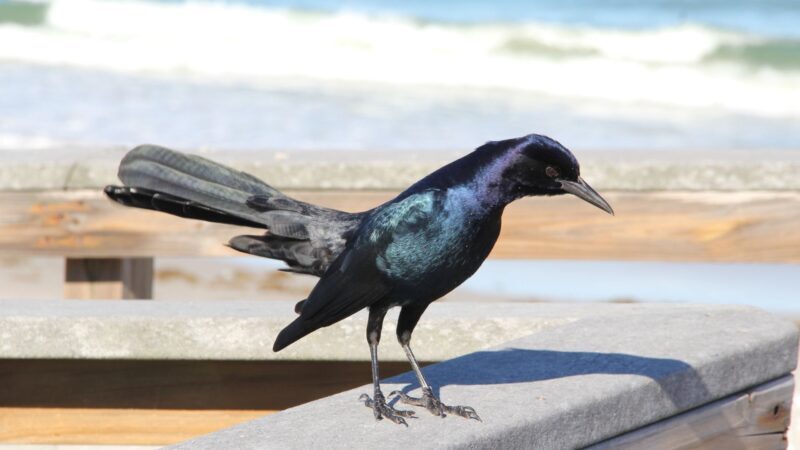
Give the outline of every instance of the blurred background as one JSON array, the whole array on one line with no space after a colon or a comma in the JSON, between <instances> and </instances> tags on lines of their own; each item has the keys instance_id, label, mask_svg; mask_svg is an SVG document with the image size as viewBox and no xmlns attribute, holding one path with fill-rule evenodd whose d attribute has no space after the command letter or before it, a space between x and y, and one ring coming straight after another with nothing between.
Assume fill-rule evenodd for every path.
<instances>
[{"instance_id":1,"label":"blurred background","mask_svg":"<svg viewBox=\"0 0 800 450\"><path fill-rule=\"evenodd\" d=\"M411 153L446 160L488 141L537 132L557 138L581 157L602 150L625 150L624 158L681 151L679 159L714 149L718 155L800 150L800 7L795 0L690 1L686 0L460 1L201 1L56 0L0 2L0 152L4 161L68 158L71 149L121 149L148 142L223 158L234 150L240 159L263 159L264 150L278 150L275 164L307 151L335 160L342 150L365 160L387 149L399 158ZM797 314L797 264L493 260L450 298L473 299L600 301L663 301L755 304L781 313ZM157 258L155 298L190 299L301 298L314 280L272 273L278 264L254 258L193 259ZM7 297L52 298L62 295L62 258L3 257L0 278Z\"/></svg>"},{"instance_id":2,"label":"blurred background","mask_svg":"<svg viewBox=\"0 0 800 450\"><path fill-rule=\"evenodd\" d=\"M573 149L726 149L797 148L800 141L800 8L795 0L667 0L477 1L268 1L147 1L57 0L28 2L0 1L0 86L4 89L0 106L0 148L24 151L67 144L132 146L147 141L180 148L295 149L472 149L484 141L538 131L561 139Z\"/></svg>"},{"instance_id":3,"label":"blurred background","mask_svg":"<svg viewBox=\"0 0 800 450\"><path fill-rule=\"evenodd\" d=\"M677 302L754 305L794 320L800 319L800 8L799 0L407 0L286 0L0 0L0 305L23 304L33 322L49 316L57 333L66 327L57 314L91 302L39 302L35 300L147 298L186 301L169 311L192 311L190 301L229 301L224 310L237 310L233 300L301 300L317 279L278 272L279 262L238 254L223 246L230 237L255 230L207 224L114 205L102 195L102 186L116 182L116 167L127 149L146 142L201 155L250 172L297 198L347 210L363 210L387 200L421 176L489 141L536 133L548 135L570 148L582 163L582 175L611 202L618 214L613 218L573 198L524 199L507 208L500 242L479 272L442 301L457 302ZM103 359L78 325L76 340L11 332L22 359L0 359L0 376L11 387L0 394L0 443L168 444L368 382L367 360L325 364L264 361L197 360ZM28 355L29 339L46 342L83 357L61 360ZM151 304L89 304L98 311L149 308ZM381 366L384 375L408 370L404 362ZM144 334L161 332L159 318ZM134 331L120 339L138 341Z\"/></svg>"}]
</instances>

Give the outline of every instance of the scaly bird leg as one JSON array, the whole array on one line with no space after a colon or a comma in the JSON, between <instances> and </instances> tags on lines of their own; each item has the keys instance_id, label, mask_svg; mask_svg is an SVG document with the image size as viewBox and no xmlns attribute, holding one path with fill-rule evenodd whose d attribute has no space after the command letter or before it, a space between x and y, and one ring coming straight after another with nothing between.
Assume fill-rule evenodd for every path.
<instances>
[{"instance_id":1,"label":"scaly bird leg","mask_svg":"<svg viewBox=\"0 0 800 450\"><path fill-rule=\"evenodd\" d=\"M422 396L418 398L412 397L400 391L394 391L390 393L390 396L398 395L400 402L411 405L425 407L428 411L437 416L444 417L448 414L452 414L467 418L482 421L473 408L468 406L449 406L444 404L434 395L432 390L426 381L412 352L409 344L405 342L402 346L415 373L422 389Z\"/></svg>"},{"instance_id":2,"label":"scaly bird leg","mask_svg":"<svg viewBox=\"0 0 800 450\"><path fill-rule=\"evenodd\" d=\"M411 405L425 407L428 411L437 416L444 417L448 414L452 414L471 419L481 420L473 408L468 406L449 406L442 403L434 394L423 375L416 359L410 347L411 335L421 316L427 307L428 303L404 306L398 318L397 333L397 339L403 348L422 389L422 396L418 398L412 397L400 391L393 391L390 396L399 395L399 401Z\"/></svg>"},{"instance_id":3,"label":"scaly bird leg","mask_svg":"<svg viewBox=\"0 0 800 450\"><path fill-rule=\"evenodd\" d=\"M376 420L380 420L384 417L395 423L408 426L404 418L414 417L414 411L397 410L386 404L385 398L380 388L379 379L377 349L380 338L382 323L386 310L380 310L371 307L368 321L367 330L367 336L370 347L372 376L374 389L374 398L370 398L367 394L362 394L359 398L367 407L372 408Z\"/></svg>"}]
</instances>

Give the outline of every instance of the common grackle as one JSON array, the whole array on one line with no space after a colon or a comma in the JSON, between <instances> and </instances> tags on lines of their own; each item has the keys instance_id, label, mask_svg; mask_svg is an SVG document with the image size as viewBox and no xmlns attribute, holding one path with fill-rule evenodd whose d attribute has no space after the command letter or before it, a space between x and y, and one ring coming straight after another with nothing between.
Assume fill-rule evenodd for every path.
<instances>
[{"instance_id":1,"label":"common grackle","mask_svg":"<svg viewBox=\"0 0 800 450\"><path fill-rule=\"evenodd\" d=\"M369 309L367 335L371 356L374 397L363 394L360 399L373 410L376 419L386 418L402 425L414 412L390 407L380 389L377 352L384 316L391 307L401 307L396 334L421 385L422 395L418 399L396 391L401 402L424 407L439 417L451 414L480 420L473 407L447 405L436 398L424 377L410 347L411 333L428 305L461 284L476 271L488 255L499 235L503 210L508 203L525 196L544 196L571 193L613 215L610 205L580 177L579 164L570 151L549 137L533 134L519 138L489 142L470 153L428 175L391 200L366 212L348 213L313 205L288 197L254 177L197 156L183 154L162 147L146 145L131 150L120 163L119 177L125 186L109 186L104 190L111 199L128 206L157 210L184 217L268 229L264 235L235 236L228 244L238 251L287 262L287 270L321 277L307 298L296 305L297 318L280 332L272 349L277 352L315 330L333 324L365 308Z\"/></svg>"}]
</instances>

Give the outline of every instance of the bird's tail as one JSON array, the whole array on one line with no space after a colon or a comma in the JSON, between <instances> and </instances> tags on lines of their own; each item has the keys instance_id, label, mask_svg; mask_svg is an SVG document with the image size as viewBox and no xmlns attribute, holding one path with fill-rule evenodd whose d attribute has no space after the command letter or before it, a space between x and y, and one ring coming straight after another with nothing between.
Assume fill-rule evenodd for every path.
<instances>
[{"instance_id":1,"label":"bird's tail","mask_svg":"<svg viewBox=\"0 0 800 450\"><path fill-rule=\"evenodd\" d=\"M160 211L184 217L210 221L266 228L263 218L258 216L258 212L247 206L247 199L255 196L286 198L283 194L249 174L235 170L198 156L184 154L162 147L150 145L142 145L130 151L121 161L118 176L125 186L107 186L105 192L110 198L124 205Z\"/></svg>"},{"instance_id":2,"label":"bird's tail","mask_svg":"<svg viewBox=\"0 0 800 450\"><path fill-rule=\"evenodd\" d=\"M232 248L243 252L284 261L291 267L285 270L320 276L339 253L343 244L343 235L358 222L359 216L310 204L290 198L252 175L233 169L198 156L185 154L162 147L150 145L142 145L130 151L121 161L118 174L125 186L106 186L105 193L113 200L123 205L159 211L187 218L268 229L268 233L261 236L244 235L233 238L229 243Z\"/></svg>"}]
</instances>

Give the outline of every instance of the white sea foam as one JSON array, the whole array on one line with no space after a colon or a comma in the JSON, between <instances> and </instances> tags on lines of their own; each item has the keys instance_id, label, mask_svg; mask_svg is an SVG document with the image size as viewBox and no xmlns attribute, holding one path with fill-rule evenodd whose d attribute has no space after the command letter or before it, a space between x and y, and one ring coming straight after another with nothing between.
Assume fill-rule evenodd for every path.
<instances>
[{"instance_id":1,"label":"white sea foam","mask_svg":"<svg viewBox=\"0 0 800 450\"><path fill-rule=\"evenodd\" d=\"M747 64L747 59L713 59L720 50L763 44L763 38L690 25L646 31L619 30L537 24L496 24L464 25L422 22L396 17L375 17L351 13L320 14L217 3L150 3L138 1L54 0L49 6L45 22L38 26L0 25L0 61L97 69L124 73L198 77L207 80L275 84L297 79L337 82L492 88L526 91L570 99L590 99L622 104L648 104L666 107L710 109L775 117L800 117L800 69Z\"/></svg>"}]
</instances>

